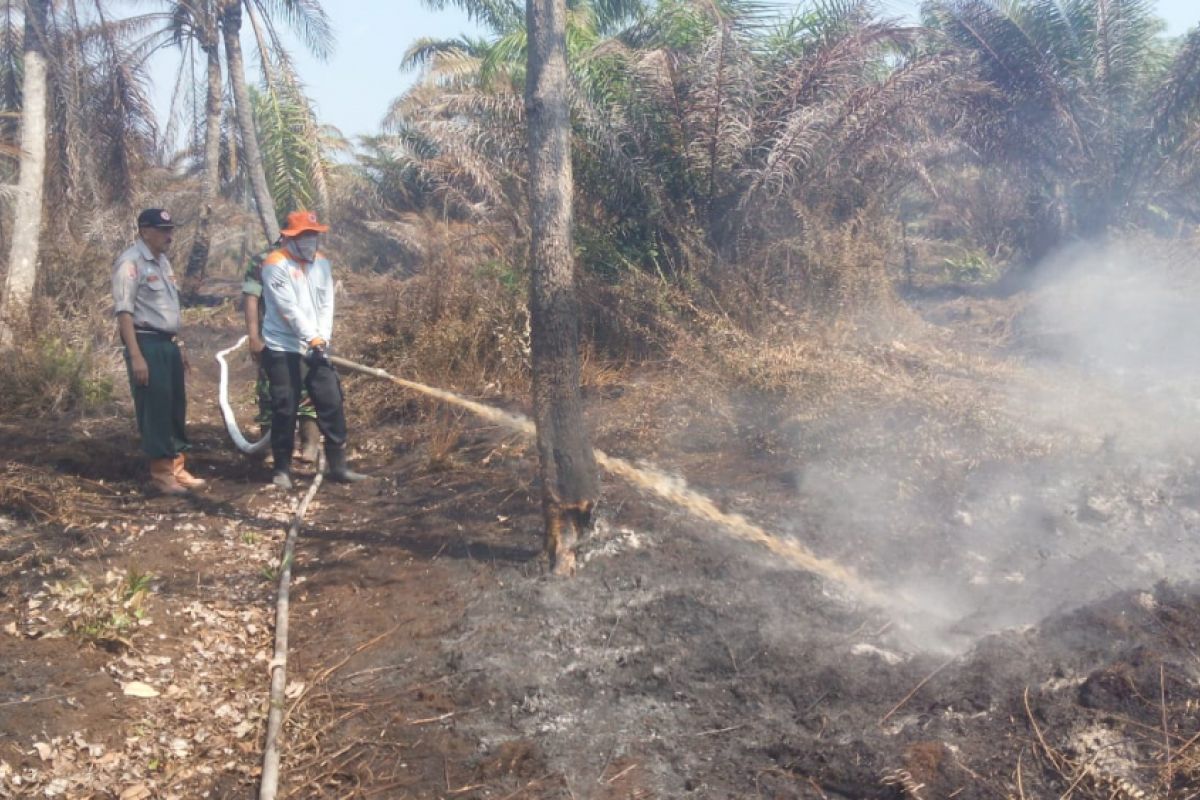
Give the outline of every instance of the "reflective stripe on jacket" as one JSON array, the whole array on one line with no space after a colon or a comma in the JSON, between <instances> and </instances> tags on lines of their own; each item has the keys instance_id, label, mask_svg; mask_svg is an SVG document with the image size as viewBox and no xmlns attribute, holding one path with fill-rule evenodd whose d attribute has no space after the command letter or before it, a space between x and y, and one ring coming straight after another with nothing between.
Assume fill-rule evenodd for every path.
<instances>
[{"instance_id":1,"label":"reflective stripe on jacket","mask_svg":"<svg viewBox=\"0 0 1200 800\"><path fill-rule=\"evenodd\" d=\"M334 310L334 289L330 262L319 252L309 266L293 259L283 247L270 253L263 262L262 277L265 312L263 323L263 339L267 347L275 351L307 353L309 341L317 337L331 342Z\"/></svg>"}]
</instances>

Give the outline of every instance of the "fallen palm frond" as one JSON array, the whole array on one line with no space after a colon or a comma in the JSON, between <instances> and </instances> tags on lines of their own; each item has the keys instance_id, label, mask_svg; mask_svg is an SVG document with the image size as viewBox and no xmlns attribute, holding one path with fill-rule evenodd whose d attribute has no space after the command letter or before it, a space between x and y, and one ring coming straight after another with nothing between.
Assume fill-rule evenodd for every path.
<instances>
[{"instance_id":1,"label":"fallen palm frond","mask_svg":"<svg viewBox=\"0 0 1200 800\"><path fill-rule=\"evenodd\" d=\"M1074 731L1068 743L1058 746L1049 741L1056 734L1061 737L1064 731L1050 731L1038 723L1027 688L1023 700L1026 718L1035 740L1034 752L1041 758L1045 769L1065 800L1147 800L1154 797L1178 797L1184 800L1195 800L1200 797L1196 779L1200 772L1200 760L1195 749L1200 733L1185 740L1177 733L1184 718L1190 718L1194 700L1172 706L1162 697L1163 728L1138 724L1133 719L1111 720L1103 726ZM1184 741L1181 745L1172 746L1172 738Z\"/></svg>"},{"instance_id":2,"label":"fallen palm frond","mask_svg":"<svg viewBox=\"0 0 1200 800\"><path fill-rule=\"evenodd\" d=\"M919 782L906 770L898 769L885 774L881 780L882 784L886 786L897 787L908 800L924 800L920 792L925 788L925 784Z\"/></svg>"},{"instance_id":3,"label":"fallen palm frond","mask_svg":"<svg viewBox=\"0 0 1200 800\"><path fill-rule=\"evenodd\" d=\"M0 474L0 508L37 521L69 527L81 525L98 517L112 517L110 499L116 496L100 485L92 482L56 474L46 469L18 463L9 463Z\"/></svg>"}]
</instances>

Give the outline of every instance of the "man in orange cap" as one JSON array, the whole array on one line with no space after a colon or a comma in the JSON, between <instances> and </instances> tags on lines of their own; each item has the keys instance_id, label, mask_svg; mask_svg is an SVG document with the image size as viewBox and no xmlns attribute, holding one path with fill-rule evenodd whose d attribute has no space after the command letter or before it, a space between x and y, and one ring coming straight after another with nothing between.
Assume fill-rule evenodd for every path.
<instances>
[{"instance_id":1,"label":"man in orange cap","mask_svg":"<svg viewBox=\"0 0 1200 800\"><path fill-rule=\"evenodd\" d=\"M306 387L317 413L318 426L325 439L328 478L349 484L367 477L348 468L346 458L347 429L340 381L326 354L332 335L334 308L334 287L330 263L318 250L320 235L329 229L319 222L315 213L301 210L290 213L281 238L281 246L264 258L262 270L263 298L266 305L261 334L265 345L260 358L269 378L272 414L271 445L274 458L273 483L286 491L293 487L290 471L301 386Z\"/></svg>"},{"instance_id":2,"label":"man in orange cap","mask_svg":"<svg viewBox=\"0 0 1200 800\"><path fill-rule=\"evenodd\" d=\"M273 250L281 246L282 242L277 240L274 244L250 258L243 277L244 318L250 355L258 369L255 391L258 408L256 420L262 431L269 431L272 416L268 377L261 361L261 353L266 348L262 336L262 266L265 259ZM300 443L300 463L312 464L317 461L321 438L316 412L306 390L302 386L297 417Z\"/></svg>"}]
</instances>

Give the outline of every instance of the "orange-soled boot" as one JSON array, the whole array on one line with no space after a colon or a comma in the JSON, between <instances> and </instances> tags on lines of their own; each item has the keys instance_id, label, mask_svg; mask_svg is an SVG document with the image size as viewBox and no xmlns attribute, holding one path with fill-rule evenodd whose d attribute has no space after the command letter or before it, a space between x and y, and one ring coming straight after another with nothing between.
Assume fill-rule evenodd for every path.
<instances>
[{"instance_id":1,"label":"orange-soled boot","mask_svg":"<svg viewBox=\"0 0 1200 800\"><path fill-rule=\"evenodd\" d=\"M150 466L151 478L150 487L161 494L176 496L188 494L188 490L177 481L175 474L174 459L152 459Z\"/></svg>"},{"instance_id":2,"label":"orange-soled boot","mask_svg":"<svg viewBox=\"0 0 1200 800\"><path fill-rule=\"evenodd\" d=\"M186 470L185 465L185 455L179 454L174 458L173 465L173 474L177 483L188 490L202 487L206 485L206 481L193 475Z\"/></svg>"}]
</instances>

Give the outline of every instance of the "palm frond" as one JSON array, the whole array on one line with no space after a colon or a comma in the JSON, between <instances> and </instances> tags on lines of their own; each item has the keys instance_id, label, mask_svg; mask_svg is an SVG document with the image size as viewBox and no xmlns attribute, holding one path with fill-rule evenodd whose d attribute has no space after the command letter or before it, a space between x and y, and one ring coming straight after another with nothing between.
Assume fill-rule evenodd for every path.
<instances>
[{"instance_id":1,"label":"palm frond","mask_svg":"<svg viewBox=\"0 0 1200 800\"><path fill-rule=\"evenodd\" d=\"M450 7L457 8L467 14L469 19L486 27L494 34L504 34L524 24L524 6L512 0L423 0L424 5L431 10L440 11Z\"/></svg>"},{"instance_id":2,"label":"palm frond","mask_svg":"<svg viewBox=\"0 0 1200 800\"><path fill-rule=\"evenodd\" d=\"M252 12L256 10L269 23L281 18L305 46L312 55L320 60L327 60L332 53L336 42L336 36L328 16L318 0L245 0L247 10Z\"/></svg>"}]
</instances>

